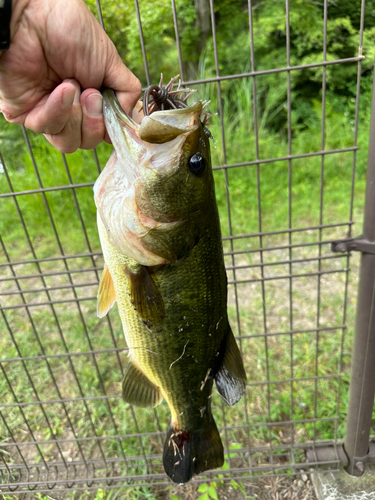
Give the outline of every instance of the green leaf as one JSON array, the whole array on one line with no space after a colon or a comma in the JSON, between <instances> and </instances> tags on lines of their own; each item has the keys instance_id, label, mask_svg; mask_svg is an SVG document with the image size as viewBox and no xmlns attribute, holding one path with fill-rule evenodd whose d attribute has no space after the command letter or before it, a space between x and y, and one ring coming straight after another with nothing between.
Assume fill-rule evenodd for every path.
<instances>
[{"instance_id":1,"label":"green leaf","mask_svg":"<svg viewBox=\"0 0 375 500\"><path fill-rule=\"evenodd\" d=\"M182 500L181 497L171 494L170 496L170 500Z\"/></svg>"},{"instance_id":2,"label":"green leaf","mask_svg":"<svg viewBox=\"0 0 375 500\"><path fill-rule=\"evenodd\" d=\"M202 483L199 487L197 491L203 493L207 491L208 489L208 484L206 483Z\"/></svg>"},{"instance_id":3,"label":"green leaf","mask_svg":"<svg viewBox=\"0 0 375 500\"><path fill-rule=\"evenodd\" d=\"M218 500L218 498L216 490L213 486L210 486L208 490L208 493L211 498L215 500Z\"/></svg>"},{"instance_id":4,"label":"green leaf","mask_svg":"<svg viewBox=\"0 0 375 500\"><path fill-rule=\"evenodd\" d=\"M233 489L237 490L239 487L238 483L234 480L232 479L231 478L230 483L233 488Z\"/></svg>"},{"instance_id":5,"label":"green leaf","mask_svg":"<svg viewBox=\"0 0 375 500\"><path fill-rule=\"evenodd\" d=\"M225 469L223 470L229 469L229 465L227 461L224 461L224 463L222 467L220 468L223 469Z\"/></svg>"},{"instance_id":6,"label":"green leaf","mask_svg":"<svg viewBox=\"0 0 375 500\"><path fill-rule=\"evenodd\" d=\"M199 499L197 500L210 500L208 495L209 494L205 493L197 498Z\"/></svg>"}]
</instances>

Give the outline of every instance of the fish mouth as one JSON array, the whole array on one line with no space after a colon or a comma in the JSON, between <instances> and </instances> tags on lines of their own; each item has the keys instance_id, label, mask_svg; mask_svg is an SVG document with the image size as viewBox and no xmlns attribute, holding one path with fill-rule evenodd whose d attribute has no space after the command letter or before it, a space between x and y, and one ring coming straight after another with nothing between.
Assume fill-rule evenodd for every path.
<instances>
[{"instance_id":1,"label":"fish mouth","mask_svg":"<svg viewBox=\"0 0 375 500\"><path fill-rule=\"evenodd\" d=\"M109 135L116 150L116 140L112 141L112 137L121 136L120 131L125 127L130 135L136 136L141 140L153 144L163 144L171 141L181 135L190 133L197 129L199 126L203 106L200 100L190 106L184 108L159 111L155 111L148 116L144 116L141 101L138 102L133 112L131 117L123 110L113 90L109 89L103 89L103 105L105 121Z\"/></svg>"},{"instance_id":2,"label":"fish mouth","mask_svg":"<svg viewBox=\"0 0 375 500\"><path fill-rule=\"evenodd\" d=\"M203 107L202 102L199 101L185 108L156 111L145 117L142 109L142 102L138 101L131 117L123 110L113 90L109 89L103 89L103 107L105 124L118 159L123 166L126 177L132 184L139 177L142 168L152 168L160 175L172 173L174 169L178 167L178 161L166 161L166 157L176 160L182 152L183 145L188 135L194 132L199 128Z\"/></svg>"}]
</instances>

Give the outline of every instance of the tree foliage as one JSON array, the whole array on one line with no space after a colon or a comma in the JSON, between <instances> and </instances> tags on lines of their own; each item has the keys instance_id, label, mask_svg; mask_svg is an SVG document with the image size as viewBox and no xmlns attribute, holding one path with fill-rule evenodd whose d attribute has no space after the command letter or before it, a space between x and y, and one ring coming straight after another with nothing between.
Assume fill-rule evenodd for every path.
<instances>
[{"instance_id":1,"label":"tree foliage","mask_svg":"<svg viewBox=\"0 0 375 500\"><path fill-rule=\"evenodd\" d=\"M354 57L358 55L361 14L361 0L328 0L326 40L326 50L324 54L324 10L322 2L307 0L291 0L289 7L289 65L294 66ZM356 95L357 63L347 63L336 66L306 68L290 73L292 101L296 127L303 127L309 119L316 98L321 92L324 72L327 95L335 106ZM214 9L219 73L225 75L247 72L252 70L249 28L249 2L245 0L214 0ZM162 70L167 79L179 72L179 65L171 0L138 0L148 67L152 83L157 81ZM254 70L259 71L288 66L285 0L254 0L251 5L254 47ZM207 37L199 23L197 10L206 2L209 8L209 0L176 0L178 28L185 80L214 76L216 72L212 26ZM102 0L102 7L105 26L125 62L146 86L146 73L143 61L139 32L139 26L133 0L121 0L117 2ZM268 126L275 131L282 131L286 128L287 112L285 104L287 99L287 82L286 73L277 73L258 78L258 98L262 114L266 109L268 96L271 90L274 97L273 107L279 111L269 116ZM375 0L367 0L364 21L363 53L367 57L362 63L362 88L368 88L375 54ZM89 7L96 12L96 0L87 0ZM340 102L340 96L346 98Z\"/></svg>"}]
</instances>

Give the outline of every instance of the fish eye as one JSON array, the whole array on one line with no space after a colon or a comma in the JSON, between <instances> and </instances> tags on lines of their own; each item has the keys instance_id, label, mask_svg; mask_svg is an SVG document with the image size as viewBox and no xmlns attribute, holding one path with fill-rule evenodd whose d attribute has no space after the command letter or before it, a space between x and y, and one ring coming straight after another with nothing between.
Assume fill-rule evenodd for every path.
<instances>
[{"instance_id":1,"label":"fish eye","mask_svg":"<svg viewBox=\"0 0 375 500\"><path fill-rule=\"evenodd\" d=\"M206 160L199 152L191 156L188 162L189 168L192 173L198 176L202 175L205 170L206 166Z\"/></svg>"}]
</instances>

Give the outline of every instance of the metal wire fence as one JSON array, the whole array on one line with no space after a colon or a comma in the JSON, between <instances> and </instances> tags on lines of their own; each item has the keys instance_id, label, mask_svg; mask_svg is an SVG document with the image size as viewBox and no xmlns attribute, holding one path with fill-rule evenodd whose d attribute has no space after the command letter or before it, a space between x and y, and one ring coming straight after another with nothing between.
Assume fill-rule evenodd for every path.
<instances>
[{"instance_id":1,"label":"metal wire fence","mask_svg":"<svg viewBox=\"0 0 375 500\"><path fill-rule=\"evenodd\" d=\"M341 436L346 411L348 368L348 308L350 313L349 254L332 254L331 241L352 234L355 186L362 53L365 6L362 1L357 57L327 61L327 0L324 4L323 57L308 64L290 66L290 5L286 1L286 66L258 71L254 53L253 4L248 0L251 69L245 73L226 75L220 73L213 0L210 6L216 76L186 81L179 32L179 10L171 0L180 73L184 85L201 87L210 84L216 88L221 137L217 138L221 156L214 166L224 235L223 242L229 282L229 313L248 373L248 387L244 398L233 408L224 407L215 393L213 397L214 414L226 448L226 469L207 472L206 477L222 476L222 480L284 474L292 475L320 464L312 462L307 466L304 451L324 441L336 443ZM82 155L88 170L78 171L73 156L64 157L46 147L43 159L35 150L42 143L24 128L17 138L27 146L22 161L29 166L23 182L13 173L20 167L10 152L0 158L2 182L1 204L2 218L13 217L16 233L6 230L0 237L1 382L0 421L0 455L1 491L8 492L84 490L108 487L169 484L162 468L161 453L169 417L165 403L153 410L135 409L120 400L121 365L127 350L117 312L100 321L96 318L96 292L103 261L96 233L92 187L109 149ZM317 68L322 71L320 148L293 150L291 77L295 71ZM351 143L327 149L326 108L327 72L343 65L357 65L357 93ZM287 152L263 156L260 145L260 122L257 87L259 79L277 73L286 80ZM251 107L245 111L253 126L254 152L242 161L228 160L228 142L222 91L223 82L245 80L251 96ZM326 193L336 188L326 177L326 170L344 161L348 190L346 219L338 217ZM307 171L317 217L316 224L295 212L296 198L305 196L294 192L295 174ZM264 181L277 166L275 184L282 183L284 210L275 227L268 222L281 207L267 203L270 186ZM134 0L147 83L151 83L142 26L142 7ZM238 226L239 196L249 196L248 226ZM235 177L246 170L250 184L243 183L239 192ZM74 218L63 214L66 205L75 206ZM337 469L339 458L325 463ZM49 168L60 175L48 177ZM97 8L102 22L100 0ZM45 236L38 240L42 226Z\"/></svg>"}]
</instances>

